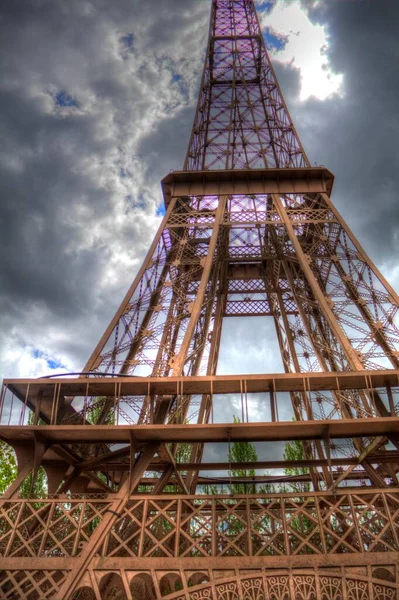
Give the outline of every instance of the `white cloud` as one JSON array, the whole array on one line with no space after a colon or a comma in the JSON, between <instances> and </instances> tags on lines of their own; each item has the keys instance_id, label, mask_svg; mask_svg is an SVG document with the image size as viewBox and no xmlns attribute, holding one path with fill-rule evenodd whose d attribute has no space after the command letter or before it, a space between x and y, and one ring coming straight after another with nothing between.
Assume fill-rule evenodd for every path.
<instances>
[{"instance_id":1,"label":"white cloud","mask_svg":"<svg viewBox=\"0 0 399 600\"><path fill-rule=\"evenodd\" d=\"M200 3L159 5L156 18L146 1L125 6L122 0L116 5L94 6L73 2L68 5L68 18L65 24L63 5L54 3L50 11L26 10L12 35L2 36L9 55L0 90L13 97L4 101L18 116L5 114L4 154L0 157L0 163L11 183L3 176L7 228L14 250L9 258L0 300L4 302L0 335L0 376L36 376L49 372L47 358L63 356L63 362L71 371L81 368L134 277L160 221L157 210L162 198L158 175L148 170L148 156L142 156L138 146L163 122L170 122L188 104L194 107L206 33L207 5ZM177 165L168 165L182 168L183 152ZM29 179L16 178L25 171ZM87 33L88 15L90 19L90 37ZM28 101L29 113L23 108Z\"/></svg>"},{"instance_id":2,"label":"white cloud","mask_svg":"<svg viewBox=\"0 0 399 600\"><path fill-rule=\"evenodd\" d=\"M299 68L301 73L301 83L300 100L304 101L312 95L322 100L335 93L340 93L343 80L343 76L332 72L327 59L326 52L328 45L328 40L325 27L313 24L305 12L301 7L299 1L294 0L290 2L277 2L271 13L262 15L262 27L269 26L288 39L284 49L275 54L279 61L292 62L293 66Z\"/></svg>"},{"instance_id":3,"label":"white cloud","mask_svg":"<svg viewBox=\"0 0 399 600\"><path fill-rule=\"evenodd\" d=\"M3 349L4 353L4 360L2 366L4 373L0 373L0 379L3 374L7 378L36 378L48 375L68 372L70 370L63 366L59 358L55 358L43 353L37 348L25 344L22 340L15 336L11 335L6 342Z\"/></svg>"}]
</instances>

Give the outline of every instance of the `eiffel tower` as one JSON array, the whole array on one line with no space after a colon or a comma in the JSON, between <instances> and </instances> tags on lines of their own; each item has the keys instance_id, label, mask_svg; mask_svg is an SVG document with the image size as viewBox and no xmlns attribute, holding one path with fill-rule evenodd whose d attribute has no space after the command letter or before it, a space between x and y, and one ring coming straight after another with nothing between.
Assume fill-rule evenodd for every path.
<instances>
[{"instance_id":1,"label":"eiffel tower","mask_svg":"<svg viewBox=\"0 0 399 600\"><path fill-rule=\"evenodd\" d=\"M0 437L15 449L19 474L0 500L0 598L36 600L173 600L383 600L399 598L399 403L399 331L397 327L398 296L366 254L330 200L334 177L326 167L311 167L291 119L267 53L253 0L212 0L207 53L184 170L171 172L161 181L166 213L144 262L118 310L79 376L4 380L0 405ZM268 374L217 375L223 318L268 318L274 328L285 372ZM43 498L22 498L18 489L29 475L33 481L42 468L48 477L48 495ZM261 441L268 450L262 459L232 463L232 446L244 448ZM208 444L231 448L222 462L205 462ZM219 422L225 406L240 412L240 421ZM283 445L296 451L281 456ZM282 420L278 413L290 414L293 420Z\"/></svg>"}]
</instances>

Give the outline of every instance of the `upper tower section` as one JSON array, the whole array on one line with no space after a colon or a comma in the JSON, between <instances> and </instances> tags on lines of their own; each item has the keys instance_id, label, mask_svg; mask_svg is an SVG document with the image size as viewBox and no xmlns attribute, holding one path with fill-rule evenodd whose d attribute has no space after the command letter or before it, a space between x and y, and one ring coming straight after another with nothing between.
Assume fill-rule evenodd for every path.
<instances>
[{"instance_id":1,"label":"upper tower section","mask_svg":"<svg viewBox=\"0 0 399 600\"><path fill-rule=\"evenodd\" d=\"M253 0L213 0L212 4L207 51L195 119L184 167L185 170L207 170L306 167L310 165L289 114L266 49Z\"/></svg>"}]
</instances>

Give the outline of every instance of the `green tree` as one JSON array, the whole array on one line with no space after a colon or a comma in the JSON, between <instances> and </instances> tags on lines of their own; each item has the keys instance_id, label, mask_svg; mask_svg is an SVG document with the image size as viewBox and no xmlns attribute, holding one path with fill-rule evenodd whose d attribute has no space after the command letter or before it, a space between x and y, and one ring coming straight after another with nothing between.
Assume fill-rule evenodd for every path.
<instances>
[{"instance_id":1,"label":"green tree","mask_svg":"<svg viewBox=\"0 0 399 600\"><path fill-rule=\"evenodd\" d=\"M192 445L189 443L178 443L174 451L174 456L175 462L179 464L184 463L189 463L191 458ZM180 492L180 486L172 484L165 487L165 492L170 493L176 493ZM187 473L186 471L180 471L180 474L184 480ZM173 455L173 444L169 444L169 449Z\"/></svg>"},{"instance_id":2,"label":"green tree","mask_svg":"<svg viewBox=\"0 0 399 600\"><path fill-rule=\"evenodd\" d=\"M113 397L99 396L101 397L93 397L91 402L87 409L86 415L86 419L89 424L115 425L115 410L114 406L115 402Z\"/></svg>"},{"instance_id":3,"label":"green tree","mask_svg":"<svg viewBox=\"0 0 399 600\"><path fill-rule=\"evenodd\" d=\"M39 467L35 480L33 477L33 471L25 478L19 489L19 497L28 499L31 498L42 498L47 496L48 491L47 480L47 476L43 467ZM33 412L29 412L27 425L31 425L35 424L35 416ZM40 419L38 424L44 424L44 422Z\"/></svg>"},{"instance_id":4,"label":"green tree","mask_svg":"<svg viewBox=\"0 0 399 600\"><path fill-rule=\"evenodd\" d=\"M13 482L18 474L18 468L16 456L14 450L6 443L0 440L0 493L4 493ZM20 486L18 493L19 497L24 498L41 498L47 495L47 477L44 469L40 467L34 482L33 480L33 471L26 477ZM30 411L28 418L28 425L34 424L34 413Z\"/></svg>"},{"instance_id":5,"label":"green tree","mask_svg":"<svg viewBox=\"0 0 399 600\"><path fill-rule=\"evenodd\" d=\"M228 490L232 495L245 494L266 494L274 490L269 483L265 486L257 484L255 480L256 471L252 468L234 468L234 463L250 463L258 461L258 456L254 445L250 442L235 442L229 447L228 458L230 465L229 475L231 478L231 482L228 486ZM225 536L234 540L236 544L246 551L248 541L246 532L248 527L246 509L245 504L240 506L239 502L236 509L231 515L227 515L223 521L219 525L221 532ZM263 517L258 519L252 525L253 530L260 532L264 535L271 529L271 518L264 514ZM254 477L253 481L235 483L233 479L241 479ZM234 416L234 423L239 423L240 419Z\"/></svg>"},{"instance_id":6,"label":"green tree","mask_svg":"<svg viewBox=\"0 0 399 600\"><path fill-rule=\"evenodd\" d=\"M294 440L286 443L283 457L285 461L303 460L305 456L303 444L300 440ZM310 491L310 482L291 482L287 484L288 488L284 491L292 491L296 493L306 492ZM297 476L309 474L309 469L306 467L287 467L283 470L286 476Z\"/></svg>"},{"instance_id":7,"label":"green tree","mask_svg":"<svg viewBox=\"0 0 399 600\"><path fill-rule=\"evenodd\" d=\"M222 485L220 490L219 490L217 485L215 484L204 484L201 486L201 490L204 495L211 495L224 494L224 489Z\"/></svg>"},{"instance_id":8,"label":"green tree","mask_svg":"<svg viewBox=\"0 0 399 600\"><path fill-rule=\"evenodd\" d=\"M315 527L315 522L299 511L290 521L290 527L298 533L298 539L301 540L311 534ZM303 460L305 456L303 443L299 440L294 440L286 443L284 454L284 459L288 461ZM300 494L311 491L311 486L310 482L304 481L298 482L289 482L284 486L283 491L288 492L292 492L300 496L295 499L300 503L301 501ZM288 467L284 469L285 475L292 476L307 475L310 470L306 467ZM306 553L314 553L308 545L306 549ZM293 543L292 537L290 542Z\"/></svg>"},{"instance_id":9,"label":"green tree","mask_svg":"<svg viewBox=\"0 0 399 600\"><path fill-rule=\"evenodd\" d=\"M15 479L17 475L18 468L17 467L17 463L14 451L6 442L0 440L0 494L4 493Z\"/></svg>"},{"instance_id":10,"label":"green tree","mask_svg":"<svg viewBox=\"0 0 399 600\"><path fill-rule=\"evenodd\" d=\"M115 425L115 403L113 397L100 396L98 397L92 397L90 405L89 403L85 417L87 422L93 425L97 424L106 425ZM96 472L97 477L110 487L115 489L115 486L113 482L106 473L99 471ZM87 457L93 455L98 451L94 445L88 445L85 451Z\"/></svg>"},{"instance_id":11,"label":"green tree","mask_svg":"<svg viewBox=\"0 0 399 600\"><path fill-rule=\"evenodd\" d=\"M231 466L234 463L239 463L256 462L258 458L254 445L249 442L234 442L229 448L228 455L228 459ZM233 483L233 480L229 485L229 489L230 493L235 494L256 493L256 483ZM237 469L231 468L229 471L229 475L232 480L236 478L255 477L255 469ZM241 422L239 418L233 415L234 423L239 423Z\"/></svg>"},{"instance_id":12,"label":"green tree","mask_svg":"<svg viewBox=\"0 0 399 600\"><path fill-rule=\"evenodd\" d=\"M37 474L35 480L33 480L33 472L30 473L24 480L19 489L19 497L29 499L34 499L43 498L47 496L48 489L47 484L47 476L43 467L40 467Z\"/></svg>"}]
</instances>

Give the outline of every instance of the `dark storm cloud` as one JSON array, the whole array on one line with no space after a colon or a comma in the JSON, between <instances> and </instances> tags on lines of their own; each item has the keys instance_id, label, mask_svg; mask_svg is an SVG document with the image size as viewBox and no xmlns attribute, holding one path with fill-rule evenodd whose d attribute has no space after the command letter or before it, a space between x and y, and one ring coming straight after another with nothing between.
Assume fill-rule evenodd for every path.
<instances>
[{"instance_id":1,"label":"dark storm cloud","mask_svg":"<svg viewBox=\"0 0 399 600\"><path fill-rule=\"evenodd\" d=\"M179 106L179 87L170 83L174 70L179 70L186 87L186 103L193 100L197 73L188 72L188 60L199 63L200 57L191 56L206 35L207 6L189 1L159 2L154 16L154 4L143 1L94 2L25 0L21 2L3 2L0 11L0 45L1 67L0 92L0 253L2 260L0 275L0 333L3 363L2 374L23 374L23 366L14 362L20 356L12 350L43 348L48 353L63 356L70 368L77 368L84 362L131 281L157 224L156 208L159 203L159 176L151 173L137 156L137 144L144 134L167 117L166 108ZM182 43L187 51L182 58Z\"/></svg>"},{"instance_id":2,"label":"dark storm cloud","mask_svg":"<svg viewBox=\"0 0 399 600\"><path fill-rule=\"evenodd\" d=\"M289 106L299 97L301 84L300 69L296 67L291 63L283 63L275 60L274 65L275 73L284 96L285 101Z\"/></svg>"},{"instance_id":3,"label":"dark storm cloud","mask_svg":"<svg viewBox=\"0 0 399 600\"><path fill-rule=\"evenodd\" d=\"M174 119L164 121L149 135L142 140L139 146L138 151L146 166L147 172L152 174L159 179L163 178L171 169L178 170L182 170L193 120L193 106L182 109Z\"/></svg>"},{"instance_id":4,"label":"dark storm cloud","mask_svg":"<svg viewBox=\"0 0 399 600\"><path fill-rule=\"evenodd\" d=\"M397 2L365 0L336 1L324 0L317 5L313 2L306 2L311 20L326 27L329 43L326 56L333 71L344 74L344 97L340 99L333 97L322 102L312 98L301 105L293 104L292 113L311 159L330 168L337 175L332 198L374 260L385 267L387 276L398 260L399 202L399 49L398 36L399 6Z\"/></svg>"}]
</instances>

